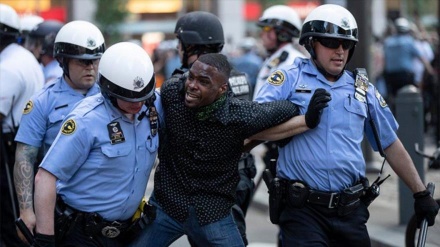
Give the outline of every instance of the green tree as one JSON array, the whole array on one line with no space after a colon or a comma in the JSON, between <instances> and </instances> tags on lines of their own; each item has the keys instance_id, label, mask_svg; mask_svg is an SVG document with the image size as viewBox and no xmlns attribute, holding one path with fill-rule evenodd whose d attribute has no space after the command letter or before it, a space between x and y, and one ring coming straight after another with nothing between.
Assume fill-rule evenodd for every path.
<instances>
[{"instance_id":1,"label":"green tree","mask_svg":"<svg viewBox=\"0 0 440 247\"><path fill-rule=\"evenodd\" d=\"M118 24L124 21L129 13L126 7L128 0L97 0L97 10L95 15L95 19L103 33L107 46L109 46L114 43L121 41L121 35L116 28Z\"/></svg>"}]
</instances>

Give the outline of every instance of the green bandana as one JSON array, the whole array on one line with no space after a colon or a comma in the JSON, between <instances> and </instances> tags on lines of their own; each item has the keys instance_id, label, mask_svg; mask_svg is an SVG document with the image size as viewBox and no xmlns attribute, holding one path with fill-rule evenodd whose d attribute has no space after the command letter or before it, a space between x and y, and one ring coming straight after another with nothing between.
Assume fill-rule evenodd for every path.
<instances>
[{"instance_id":1,"label":"green bandana","mask_svg":"<svg viewBox=\"0 0 440 247\"><path fill-rule=\"evenodd\" d=\"M223 102L224 104L226 98L226 94L223 94L219 99L211 104L200 108L196 114L198 120L202 121L207 119L211 116L213 112L223 105Z\"/></svg>"}]
</instances>

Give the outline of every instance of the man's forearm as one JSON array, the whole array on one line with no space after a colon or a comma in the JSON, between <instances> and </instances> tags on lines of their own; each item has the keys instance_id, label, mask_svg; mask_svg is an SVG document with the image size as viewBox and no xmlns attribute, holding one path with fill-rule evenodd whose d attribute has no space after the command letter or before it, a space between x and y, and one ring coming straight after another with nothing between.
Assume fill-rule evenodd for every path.
<instances>
[{"instance_id":1,"label":"man's forearm","mask_svg":"<svg viewBox=\"0 0 440 247\"><path fill-rule=\"evenodd\" d=\"M36 176L35 181L35 203L36 225L36 232L47 235L54 235L54 214L56 198L56 184L57 178L43 168L40 168Z\"/></svg>"},{"instance_id":2,"label":"man's forearm","mask_svg":"<svg viewBox=\"0 0 440 247\"><path fill-rule=\"evenodd\" d=\"M396 140L396 141L384 150L387 155L387 160L392 168L396 173L405 183L413 193L419 192L425 190L426 188L421 179L416 169L410 156L399 139Z\"/></svg>"},{"instance_id":3,"label":"man's forearm","mask_svg":"<svg viewBox=\"0 0 440 247\"><path fill-rule=\"evenodd\" d=\"M14 166L14 183L20 210L20 212L28 210L33 210L33 196L34 174L34 165L38 152L38 148L36 147L21 143L17 143L16 156L15 155L16 160Z\"/></svg>"},{"instance_id":4,"label":"man's forearm","mask_svg":"<svg viewBox=\"0 0 440 247\"><path fill-rule=\"evenodd\" d=\"M302 133L309 130L305 122L305 115L300 115L294 117L283 123L265 130L254 135L249 138L251 140L261 140L274 141L279 140L298 134Z\"/></svg>"}]
</instances>

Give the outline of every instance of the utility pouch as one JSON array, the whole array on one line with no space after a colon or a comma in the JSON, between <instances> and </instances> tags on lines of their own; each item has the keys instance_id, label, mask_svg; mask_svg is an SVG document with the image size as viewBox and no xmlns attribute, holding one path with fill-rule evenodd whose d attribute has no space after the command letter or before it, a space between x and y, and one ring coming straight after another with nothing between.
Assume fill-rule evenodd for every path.
<instances>
[{"instance_id":1,"label":"utility pouch","mask_svg":"<svg viewBox=\"0 0 440 247\"><path fill-rule=\"evenodd\" d=\"M307 200L309 194L309 190L307 186L304 184L299 182L295 182L291 184L288 184L287 189L287 202L289 206L296 208L303 208Z\"/></svg>"},{"instance_id":2,"label":"utility pouch","mask_svg":"<svg viewBox=\"0 0 440 247\"><path fill-rule=\"evenodd\" d=\"M356 209L357 209L360 204L360 199L358 199L346 204L340 204L337 209L338 215L338 216L342 217L348 215L354 211Z\"/></svg>"},{"instance_id":3,"label":"utility pouch","mask_svg":"<svg viewBox=\"0 0 440 247\"><path fill-rule=\"evenodd\" d=\"M362 183L360 183L356 185L345 189L342 191L340 199L339 204L346 205L344 204L349 204L354 201L358 199L362 196L364 191L364 187Z\"/></svg>"},{"instance_id":4,"label":"utility pouch","mask_svg":"<svg viewBox=\"0 0 440 247\"><path fill-rule=\"evenodd\" d=\"M360 204L360 197L363 195L364 191L364 187L363 183L359 183L351 187L344 189L341 194L340 197L338 208L338 215L340 216L344 216L348 215L356 209Z\"/></svg>"},{"instance_id":5,"label":"utility pouch","mask_svg":"<svg viewBox=\"0 0 440 247\"><path fill-rule=\"evenodd\" d=\"M278 224L281 213L285 206L285 204L283 198L285 193L284 192L284 187L282 182L279 178L275 177L272 181L270 185L269 192L269 211L270 219L273 224Z\"/></svg>"}]
</instances>

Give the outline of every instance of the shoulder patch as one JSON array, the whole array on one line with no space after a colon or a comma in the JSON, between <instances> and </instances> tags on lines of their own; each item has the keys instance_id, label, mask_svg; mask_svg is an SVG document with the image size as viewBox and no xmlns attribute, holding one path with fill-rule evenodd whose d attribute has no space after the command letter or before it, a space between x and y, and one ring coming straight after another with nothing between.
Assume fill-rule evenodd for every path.
<instances>
[{"instance_id":1,"label":"shoulder patch","mask_svg":"<svg viewBox=\"0 0 440 247\"><path fill-rule=\"evenodd\" d=\"M387 106L387 104L385 100L377 89L375 89L375 95L379 102L382 108L388 107Z\"/></svg>"},{"instance_id":2,"label":"shoulder patch","mask_svg":"<svg viewBox=\"0 0 440 247\"><path fill-rule=\"evenodd\" d=\"M76 122L72 119L68 119L63 125L61 129L61 132L66 135L70 135L75 132L76 128Z\"/></svg>"},{"instance_id":3,"label":"shoulder patch","mask_svg":"<svg viewBox=\"0 0 440 247\"><path fill-rule=\"evenodd\" d=\"M277 70L272 73L267 80L269 83L270 84L275 85L273 86L278 86L283 84L285 79L285 75L279 70Z\"/></svg>"},{"instance_id":4,"label":"shoulder patch","mask_svg":"<svg viewBox=\"0 0 440 247\"><path fill-rule=\"evenodd\" d=\"M23 110L23 114L27 114L32 111L33 107L33 103L30 99L26 104Z\"/></svg>"}]
</instances>

